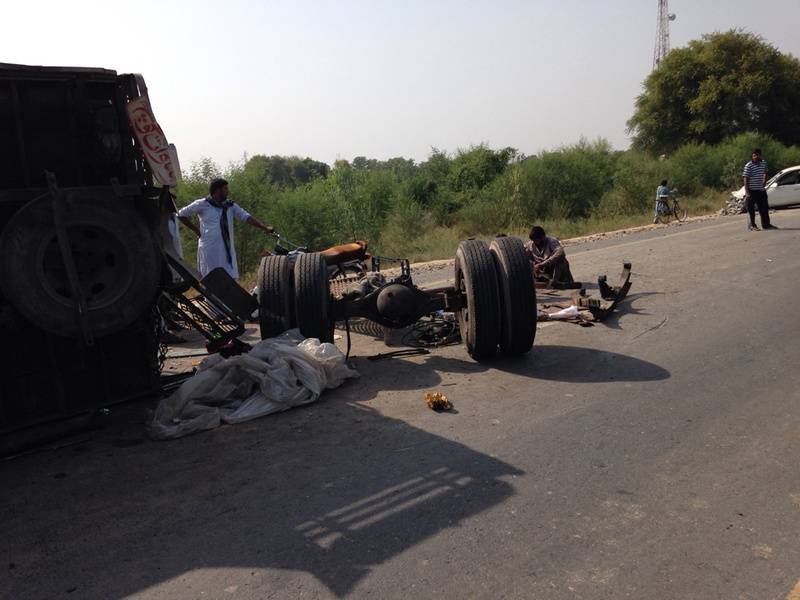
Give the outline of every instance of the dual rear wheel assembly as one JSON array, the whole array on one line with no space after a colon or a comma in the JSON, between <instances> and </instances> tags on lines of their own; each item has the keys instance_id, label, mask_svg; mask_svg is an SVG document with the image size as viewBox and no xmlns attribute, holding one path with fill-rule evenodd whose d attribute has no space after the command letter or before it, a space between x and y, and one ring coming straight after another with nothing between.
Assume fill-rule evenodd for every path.
<instances>
[{"instance_id":1,"label":"dual rear wheel assembly","mask_svg":"<svg viewBox=\"0 0 800 600\"><path fill-rule=\"evenodd\" d=\"M510 237L498 237L489 245L479 240L467 240L460 243L455 256L455 291L464 299L457 315L462 337L469 354L477 360L493 357L499 348L503 355L520 355L529 351L533 344L536 326L536 307L534 283L529 261L521 239ZM324 342L333 342L334 323L329 279L324 255L318 253L299 254L293 269L287 256L269 256L262 259L258 274L259 313L262 339L274 336L296 326L304 337L317 338ZM408 304L416 297L411 293Z\"/></svg>"},{"instance_id":2,"label":"dual rear wheel assembly","mask_svg":"<svg viewBox=\"0 0 800 600\"><path fill-rule=\"evenodd\" d=\"M477 360L493 357L497 352L498 346L504 355L520 355L530 350L534 341L536 325L536 307L534 283L529 261L521 240L511 237L498 237L489 244L479 240L467 240L460 243L455 258L455 285L465 298L465 305L457 314L462 337L469 354Z\"/></svg>"},{"instance_id":3,"label":"dual rear wheel assembly","mask_svg":"<svg viewBox=\"0 0 800 600\"><path fill-rule=\"evenodd\" d=\"M333 342L334 322L331 315L331 298L327 268L324 258L321 253L306 253L298 256L293 269L288 257L281 255L263 257L258 272L259 321L262 339L275 336L295 326L305 338L316 338L323 342Z\"/></svg>"}]
</instances>

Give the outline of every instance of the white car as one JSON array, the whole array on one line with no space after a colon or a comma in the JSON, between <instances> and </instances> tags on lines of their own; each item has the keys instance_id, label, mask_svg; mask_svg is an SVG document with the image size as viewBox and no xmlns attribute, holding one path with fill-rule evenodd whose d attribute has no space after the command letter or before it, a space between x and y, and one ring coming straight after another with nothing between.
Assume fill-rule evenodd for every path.
<instances>
[{"instance_id":1,"label":"white car","mask_svg":"<svg viewBox=\"0 0 800 600\"><path fill-rule=\"evenodd\" d=\"M770 208L784 207L795 205L800 205L800 165L789 167L779 172L767 181L766 188L768 195L768 203ZM741 199L745 196L744 186L732 194L734 198Z\"/></svg>"}]
</instances>

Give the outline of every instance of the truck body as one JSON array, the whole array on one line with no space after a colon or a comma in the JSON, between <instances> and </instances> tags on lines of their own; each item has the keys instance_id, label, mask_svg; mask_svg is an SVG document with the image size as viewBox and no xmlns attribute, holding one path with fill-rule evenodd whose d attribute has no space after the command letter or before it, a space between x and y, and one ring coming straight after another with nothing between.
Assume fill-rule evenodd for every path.
<instances>
[{"instance_id":1,"label":"truck body","mask_svg":"<svg viewBox=\"0 0 800 600\"><path fill-rule=\"evenodd\" d=\"M159 346L155 308L164 271L161 230L169 190L155 187L151 171L127 113L128 103L147 94L141 77L103 69L19 66L0 63L0 336L5 347L0 390L0 452L14 433L45 422L75 418L104 405L155 392L159 387Z\"/></svg>"}]
</instances>

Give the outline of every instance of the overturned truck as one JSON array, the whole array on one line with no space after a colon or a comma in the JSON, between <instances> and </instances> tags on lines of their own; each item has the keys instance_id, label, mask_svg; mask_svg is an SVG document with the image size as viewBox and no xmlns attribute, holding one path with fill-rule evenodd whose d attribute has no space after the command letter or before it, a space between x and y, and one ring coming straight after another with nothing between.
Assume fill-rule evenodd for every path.
<instances>
[{"instance_id":1,"label":"overturned truck","mask_svg":"<svg viewBox=\"0 0 800 600\"><path fill-rule=\"evenodd\" d=\"M142 77L101 69L42 67L0 64L0 332L5 346L0 393L0 451L8 433L45 422L76 417L110 403L154 392L159 389L159 346L155 305L167 273L159 230L163 225L164 203L170 200L167 188L154 186L153 162L144 153L159 151L159 130L147 122L146 109L140 117L144 132L152 136L145 147L134 132L136 106L148 108ZM170 166L169 155L161 156L162 163Z\"/></svg>"}]
</instances>

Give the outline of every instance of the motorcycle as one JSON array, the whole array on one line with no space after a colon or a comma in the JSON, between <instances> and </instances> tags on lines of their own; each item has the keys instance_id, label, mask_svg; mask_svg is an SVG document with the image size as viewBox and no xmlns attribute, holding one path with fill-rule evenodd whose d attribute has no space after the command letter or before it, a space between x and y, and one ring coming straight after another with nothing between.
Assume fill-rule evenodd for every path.
<instances>
[{"instance_id":1,"label":"motorcycle","mask_svg":"<svg viewBox=\"0 0 800 600\"><path fill-rule=\"evenodd\" d=\"M361 287L364 279L371 273L377 273L380 269L380 259L367 252L368 242L359 240L354 242L330 247L320 252L326 262L331 294L335 297L341 297L353 289ZM286 256L292 269L300 256L309 253L308 246L295 243L282 236L280 232L274 231L270 235L275 241L273 249L266 248L261 256ZM258 300L258 284L250 292ZM258 319L258 309L250 315L253 320ZM373 288L377 283L370 278L369 290Z\"/></svg>"}]
</instances>

